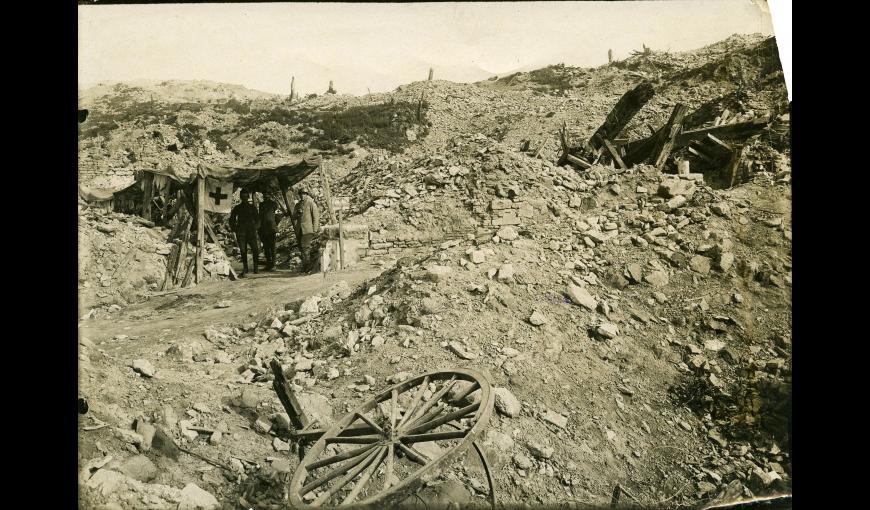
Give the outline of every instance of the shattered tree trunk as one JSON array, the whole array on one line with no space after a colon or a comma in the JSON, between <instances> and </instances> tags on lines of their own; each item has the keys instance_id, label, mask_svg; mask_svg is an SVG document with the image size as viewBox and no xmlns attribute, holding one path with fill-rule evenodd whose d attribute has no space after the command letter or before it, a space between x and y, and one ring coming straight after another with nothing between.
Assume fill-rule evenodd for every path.
<instances>
[{"instance_id":1,"label":"shattered tree trunk","mask_svg":"<svg viewBox=\"0 0 870 510\"><path fill-rule=\"evenodd\" d=\"M602 147L604 139L612 140L617 137L625 128L634 116L653 96L655 92L650 82L643 82L634 88L626 92L619 100L608 115L604 122L589 139L584 148L588 155Z\"/></svg>"}]
</instances>

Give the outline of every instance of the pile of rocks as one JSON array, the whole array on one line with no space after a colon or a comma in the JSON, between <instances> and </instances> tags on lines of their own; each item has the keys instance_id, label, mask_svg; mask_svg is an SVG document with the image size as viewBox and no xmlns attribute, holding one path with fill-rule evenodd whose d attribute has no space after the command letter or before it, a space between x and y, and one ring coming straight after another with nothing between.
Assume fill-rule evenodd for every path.
<instances>
[{"instance_id":1,"label":"pile of rocks","mask_svg":"<svg viewBox=\"0 0 870 510\"><path fill-rule=\"evenodd\" d=\"M141 300L151 292L159 290L165 278L167 259L173 245L167 241L170 231L138 216L109 212L101 208L80 204L78 238L80 317L88 313L90 309L105 309L122 306ZM204 277L228 277L230 264L220 247L207 242L204 254ZM189 250L194 250L193 245L188 245Z\"/></svg>"}]
</instances>

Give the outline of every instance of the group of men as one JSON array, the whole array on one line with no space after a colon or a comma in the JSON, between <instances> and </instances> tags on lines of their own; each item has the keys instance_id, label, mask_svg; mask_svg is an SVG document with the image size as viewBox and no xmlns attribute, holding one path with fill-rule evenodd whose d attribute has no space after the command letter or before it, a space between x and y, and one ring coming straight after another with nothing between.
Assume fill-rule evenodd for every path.
<instances>
[{"instance_id":1,"label":"group of men","mask_svg":"<svg viewBox=\"0 0 870 510\"><path fill-rule=\"evenodd\" d=\"M241 253L243 271L240 276L244 277L248 272L248 248L251 249L253 261L253 272L258 274L259 254L259 243L262 242L266 263L266 271L273 271L275 267L275 246L277 227L275 215L278 205L271 197L265 196L258 209L251 199L251 192L243 188L240 194L241 202L232 209L229 220L230 228L235 234ZM298 198L291 217L302 260L302 272L310 271L312 263L311 248L316 235L320 228L320 217L319 210L305 185L296 188Z\"/></svg>"}]
</instances>

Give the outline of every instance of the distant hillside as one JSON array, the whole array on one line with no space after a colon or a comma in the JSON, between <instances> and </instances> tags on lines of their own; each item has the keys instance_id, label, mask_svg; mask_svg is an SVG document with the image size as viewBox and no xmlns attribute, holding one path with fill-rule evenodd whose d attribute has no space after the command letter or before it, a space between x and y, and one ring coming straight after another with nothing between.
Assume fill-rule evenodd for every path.
<instances>
[{"instance_id":1,"label":"distant hillside","mask_svg":"<svg viewBox=\"0 0 870 510\"><path fill-rule=\"evenodd\" d=\"M164 102L209 102L232 99L240 100L279 99L280 95L249 89L240 85L213 82L202 80L139 80L131 82L123 83L115 82L99 84L79 91L80 108L99 107L100 102L110 97L124 97L134 102L144 102L151 101L152 95L155 101Z\"/></svg>"},{"instance_id":2,"label":"distant hillside","mask_svg":"<svg viewBox=\"0 0 870 510\"><path fill-rule=\"evenodd\" d=\"M688 127L710 122L727 108L734 119L786 111L788 103L775 40L757 35L738 35L694 51L675 53L652 50L594 68L577 68L559 64L470 83L455 83L442 79L447 70L436 68L434 81L421 80L397 87L393 92L355 96L343 94L309 94L290 104L287 97L253 90L241 86L203 81L147 81L123 84L102 84L80 91L80 107L91 110L88 119L80 125L80 181L99 187L118 179L131 180L134 170L169 165L193 170L199 161L265 164L316 154L327 156L337 167L352 168L363 152L401 153L416 145L440 146L459 133L482 134L519 147L524 141L540 148L541 158L557 158L556 130L564 121L574 137L589 137L623 93L643 81L653 82L656 94L624 130L624 137L647 137L650 127L662 125L677 101L689 106ZM476 73L480 70L456 68L450 71Z\"/></svg>"}]
</instances>

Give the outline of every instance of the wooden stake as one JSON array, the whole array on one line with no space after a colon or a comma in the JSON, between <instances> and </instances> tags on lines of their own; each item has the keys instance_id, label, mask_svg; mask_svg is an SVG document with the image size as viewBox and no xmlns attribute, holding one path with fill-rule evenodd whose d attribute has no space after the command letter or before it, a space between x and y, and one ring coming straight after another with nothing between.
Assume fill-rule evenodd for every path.
<instances>
[{"instance_id":1,"label":"wooden stake","mask_svg":"<svg viewBox=\"0 0 870 510\"><path fill-rule=\"evenodd\" d=\"M748 151L748 146L744 145L740 150L735 150L730 161L726 169L726 173L730 175L730 187L733 187L736 183L742 161Z\"/></svg>"},{"instance_id":2,"label":"wooden stake","mask_svg":"<svg viewBox=\"0 0 870 510\"><path fill-rule=\"evenodd\" d=\"M196 220L196 260L195 281L198 285L202 281L203 275L203 269L204 239L204 234L205 178L198 176L196 182L196 205L197 209Z\"/></svg>"}]
</instances>

